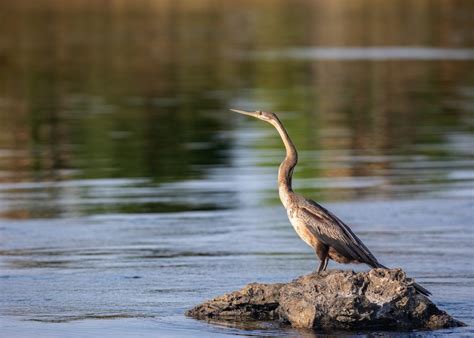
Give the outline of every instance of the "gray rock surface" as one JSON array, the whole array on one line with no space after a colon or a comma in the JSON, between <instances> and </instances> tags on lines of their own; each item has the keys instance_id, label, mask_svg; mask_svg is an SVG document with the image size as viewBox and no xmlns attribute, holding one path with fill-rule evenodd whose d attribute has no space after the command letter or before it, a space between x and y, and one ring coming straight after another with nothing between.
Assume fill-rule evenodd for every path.
<instances>
[{"instance_id":1,"label":"gray rock surface","mask_svg":"<svg viewBox=\"0 0 474 338\"><path fill-rule=\"evenodd\" d=\"M455 320L445 312L439 309L426 297L417 293L412 285L412 280L407 277L401 269L374 269L367 272L359 272L334 270L302 276L289 283L283 284L261 284L255 283L245 286L242 290L229 293L206 302L186 312L186 315L199 319L239 322L254 320L278 320L297 328L310 328L330 330L374 330L381 329L385 330L436 329L460 326L465 326L462 322Z\"/></svg>"}]
</instances>

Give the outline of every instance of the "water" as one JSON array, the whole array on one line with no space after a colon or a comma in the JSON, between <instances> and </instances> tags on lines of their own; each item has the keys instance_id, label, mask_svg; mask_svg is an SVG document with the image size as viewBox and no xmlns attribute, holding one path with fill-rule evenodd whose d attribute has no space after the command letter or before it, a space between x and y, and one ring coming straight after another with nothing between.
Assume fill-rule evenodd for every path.
<instances>
[{"instance_id":1,"label":"water","mask_svg":"<svg viewBox=\"0 0 474 338\"><path fill-rule=\"evenodd\" d=\"M300 160L295 175L295 190L326 205L350 225L384 265L403 268L433 293L433 302L470 326L417 335L474 335L473 245L474 183L474 57L471 1L412 3L397 1L375 5L371 2L244 2L223 4L204 1L128 3L44 0L37 2L0 3L0 134L0 323L2 335L19 337L84 336L311 336L319 334L270 325L217 325L186 318L182 313L198 303L251 282L286 282L317 267L313 252L295 235L277 198L276 171L284 152L275 131L265 123L229 112L228 108L273 110L279 113L299 150ZM344 268L332 262L329 268ZM359 270L364 266L347 266Z\"/></svg>"}]
</instances>

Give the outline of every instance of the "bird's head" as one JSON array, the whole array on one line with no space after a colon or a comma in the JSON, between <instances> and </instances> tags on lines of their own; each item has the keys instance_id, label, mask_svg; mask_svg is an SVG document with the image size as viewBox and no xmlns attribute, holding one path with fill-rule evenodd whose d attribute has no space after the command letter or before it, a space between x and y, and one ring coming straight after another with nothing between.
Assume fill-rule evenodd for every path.
<instances>
[{"instance_id":1,"label":"bird's head","mask_svg":"<svg viewBox=\"0 0 474 338\"><path fill-rule=\"evenodd\" d=\"M230 109L231 111L236 112L240 114L251 116L267 122L272 123L272 121L276 120L277 118L275 114L271 112L255 111L254 112L239 110L234 109Z\"/></svg>"}]
</instances>

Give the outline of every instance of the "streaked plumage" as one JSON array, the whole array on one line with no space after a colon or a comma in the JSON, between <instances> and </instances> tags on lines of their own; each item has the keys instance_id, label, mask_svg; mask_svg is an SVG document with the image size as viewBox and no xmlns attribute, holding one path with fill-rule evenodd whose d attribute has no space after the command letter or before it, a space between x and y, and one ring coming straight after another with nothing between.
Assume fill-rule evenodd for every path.
<instances>
[{"instance_id":1,"label":"streaked plumage","mask_svg":"<svg viewBox=\"0 0 474 338\"><path fill-rule=\"evenodd\" d=\"M318 272L326 270L329 259L333 260L339 263L364 263L374 268L385 268L345 223L329 211L317 203L293 192L291 183L293 171L297 163L297 151L286 130L278 118L274 113L257 111L251 112L231 109L232 111L257 118L273 125L279 133L286 148L286 156L280 166L278 176L279 195L282 202L287 211L289 219L295 230L302 240L314 249L320 261ZM415 282L416 291L427 296L431 293Z\"/></svg>"}]
</instances>

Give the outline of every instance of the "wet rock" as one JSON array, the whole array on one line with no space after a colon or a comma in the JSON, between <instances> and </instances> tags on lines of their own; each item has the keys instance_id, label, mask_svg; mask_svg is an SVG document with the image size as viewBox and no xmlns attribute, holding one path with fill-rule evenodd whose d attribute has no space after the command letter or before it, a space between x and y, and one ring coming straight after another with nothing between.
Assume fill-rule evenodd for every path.
<instances>
[{"instance_id":1,"label":"wet rock","mask_svg":"<svg viewBox=\"0 0 474 338\"><path fill-rule=\"evenodd\" d=\"M436 307L428 298L417 293L412 282L401 269L374 269L367 272L356 273L351 271L332 270L320 273L314 273L300 277L290 283L282 284L250 284L240 290L215 298L187 311L186 315L199 319L218 321L278 320L283 323L288 323L297 328L311 328L329 330L350 330L405 329L436 329L461 326L465 325Z\"/></svg>"}]
</instances>

